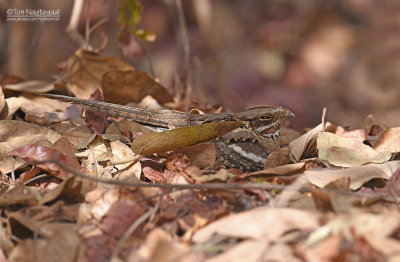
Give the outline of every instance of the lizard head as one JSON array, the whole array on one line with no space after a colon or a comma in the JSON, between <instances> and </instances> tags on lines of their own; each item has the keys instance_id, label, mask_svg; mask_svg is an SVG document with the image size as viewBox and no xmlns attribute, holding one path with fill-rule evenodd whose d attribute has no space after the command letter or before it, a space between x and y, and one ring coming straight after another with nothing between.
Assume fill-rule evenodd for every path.
<instances>
[{"instance_id":1,"label":"lizard head","mask_svg":"<svg viewBox=\"0 0 400 262\"><path fill-rule=\"evenodd\" d=\"M247 129L254 131L258 135L268 138L275 139L280 136L279 130L283 121L287 119L295 116L291 111L285 108L281 107L255 107L242 112L237 114L237 120L243 122Z\"/></svg>"}]
</instances>

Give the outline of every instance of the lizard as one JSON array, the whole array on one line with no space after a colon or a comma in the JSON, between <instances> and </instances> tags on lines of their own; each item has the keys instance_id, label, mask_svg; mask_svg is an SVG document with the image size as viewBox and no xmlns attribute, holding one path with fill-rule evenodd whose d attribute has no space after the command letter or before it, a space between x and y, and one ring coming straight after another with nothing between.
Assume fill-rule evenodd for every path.
<instances>
[{"instance_id":1,"label":"lizard","mask_svg":"<svg viewBox=\"0 0 400 262\"><path fill-rule=\"evenodd\" d=\"M258 170L264 167L265 159L270 152L278 150L281 146L280 132L280 128L283 121L295 116L290 110L283 107L254 107L238 113L218 113L194 114L173 110L154 110L144 109L105 102L89 100L60 95L50 94L40 94L40 95L51 98L80 105L87 108L106 113L111 115L133 120L146 126L157 127L165 129L171 129L179 127L191 126L214 122L231 121L239 121L243 126L227 134L214 142L217 152L217 159L230 168L236 168L246 172Z\"/></svg>"}]
</instances>

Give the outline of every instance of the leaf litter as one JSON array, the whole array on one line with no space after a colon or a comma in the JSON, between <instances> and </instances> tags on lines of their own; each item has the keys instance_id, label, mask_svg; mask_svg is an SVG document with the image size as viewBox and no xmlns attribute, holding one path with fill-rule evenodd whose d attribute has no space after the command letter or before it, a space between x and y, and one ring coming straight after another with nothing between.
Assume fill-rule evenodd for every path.
<instances>
[{"instance_id":1,"label":"leaf litter","mask_svg":"<svg viewBox=\"0 0 400 262\"><path fill-rule=\"evenodd\" d=\"M380 133L373 142L369 143L374 125L364 129L350 130L327 123L323 132L321 124L300 136L286 128L288 146L269 155L264 169L248 174L232 169L226 169L215 161L215 149L213 143L204 143L236 128L239 124L227 122L207 124L194 129L183 128L161 133L153 133L134 123L123 119L109 118L103 113L85 113L86 122L71 120L64 110L66 122L60 123L44 121L49 126L40 126L25 119L0 121L2 190L0 201L7 226L3 226L2 249L11 261L21 259L34 247L36 253L48 248L55 255L65 252L93 261L113 258L157 261L156 257L185 259L206 258L211 261L223 261L241 258L248 261L259 258L280 260L317 257L331 259L347 252L340 243L351 242L384 256L392 255L400 246L398 231L400 225L396 208L398 187L391 177L400 172L400 162L392 158L398 151L399 128L390 128ZM150 188L132 187L131 182L185 185L196 184L204 190ZM207 188L215 182L235 186L233 190L222 185L219 189ZM101 183L102 179L109 181L121 180L127 186ZM45 120L42 111L33 108L29 113ZM382 189L373 183L380 178L386 186ZM78 176L79 172L94 177L93 181ZM371 213L369 202L379 209L379 213ZM285 251L290 253L280 258L276 253ZM63 167L67 165L77 171L72 173ZM328 248L330 253L322 254L320 250ZM6 98L5 104L12 102L11 98Z\"/></svg>"},{"instance_id":2,"label":"leaf litter","mask_svg":"<svg viewBox=\"0 0 400 262\"><path fill-rule=\"evenodd\" d=\"M400 171L400 127L386 128L369 115L361 124L361 128L352 130L327 122L302 133L286 126L282 128L283 147L268 156L263 170L247 173L234 169L227 169L215 160L216 154L214 144L209 142L237 128L241 124L233 121L206 124L196 127L184 127L161 133L155 133L134 122L100 113L86 110L83 116L79 107L36 96L31 93L55 91L69 92L78 97L124 104L131 103L141 106L184 108L189 101L178 102L161 84L146 73L135 69L118 58L102 56L79 48L68 60L62 73L63 81L52 83L8 77L4 77L0 91L0 171L1 175L0 204L2 219L0 230L0 257L12 261L47 261L56 257L63 261L302 261L340 261L356 257L360 261L396 261L400 259L399 175ZM199 109L218 112L208 105L199 105ZM13 96L7 97L2 90L13 91ZM142 37L152 32L135 32Z\"/></svg>"}]
</instances>

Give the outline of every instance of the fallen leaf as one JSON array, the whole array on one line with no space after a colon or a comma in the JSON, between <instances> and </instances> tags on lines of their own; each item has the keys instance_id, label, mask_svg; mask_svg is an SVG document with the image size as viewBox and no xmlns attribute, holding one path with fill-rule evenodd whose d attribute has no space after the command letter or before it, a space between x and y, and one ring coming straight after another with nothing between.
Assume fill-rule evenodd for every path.
<instances>
[{"instance_id":1,"label":"fallen leaf","mask_svg":"<svg viewBox=\"0 0 400 262\"><path fill-rule=\"evenodd\" d=\"M286 232L294 230L316 229L319 225L319 213L287 208L281 208L262 207L235 214L229 215L216 221L197 231L194 235L192 240L196 243L203 243L210 240L215 234L239 238L263 239L265 237L271 241L276 241ZM265 226L267 225L274 225L272 226Z\"/></svg>"},{"instance_id":2,"label":"fallen leaf","mask_svg":"<svg viewBox=\"0 0 400 262\"><path fill-rule=\"evenodd\" d=\"M72 261L76 259L83 259L85 254L85 246L82 240L76 231L77 225L69 223L45 223L41 226L41 230L48 233L47 237L34 240L30 239L21 240L15 248L11 251L9 258L10 261L30 261L34 260L39 261L48 261L50 256L52 258L57 258L57 261L64 262Z\"/></svg>"},{"instance_id":3,"label":"fallen leaf","mask_svg":"<svg viewBox=\"0 0 400 262\"><path fill-rule=\"evenodd\" d=\"M101 82L102 88L106 102L122 104L126 104L130 102L140 102L144 97L149 95L156 99L161 105L169 102L173 102L173 98L163 86L156 82L145 72L135 70L125 71L112 70L104 74Z\"/></svg>"},{"instance_id":4,"label":"fallen leaf","mask_svg":"<svg viewBox=\"0 0 400 262\"><path fill-rule=\"evenodd\" d=\"M63 73L63 79L68 79L67 86L68 90L75 96L79 98L88 99L93 92L97 89L102 90L101 83L103 75L112 70L132 70L133 68L129 65L121 60L113 57L100 57L90 52L79 49L68 59L67 66Z\"/></svg>"},{"instance_id":5,"label":"fallen leaf","mask_svg":"<svg viewBox=\"0 0 400 262\"><path fill-rule=\"evenodd\" d=\"M13 84L2 85L2 88L11 90L16 91L21 91L33 93L43 93L48 92L54 89L54 84L48 82L36 80L32 80L30 81L25 81Z\"/></svg>"},{"instance_id":6,"label":"fallen leaf","mask_svg":"<svg viewBox=\"0 0 400 262\"><path fill-rule=\"evenodd\" d=\"M348 138L342 137L328 132L318 133L317 143L317 147L319 155L319 159L328 161L331 164L337 166L348 167L362 165L368 163L381 163L386 161L390 159L391 155L389 151L382 152L378 152L368 146L359 141Z\"/></svg>"},{"instance_id":7,"label":"fallen leaf","mask_svg":"<svg viewBox=\"0 0 400 262\"><path fill-rule=\"evenodd\" d=\"M272 151L267 157L265 161L264 168L265 169L288 164L291 162L290 154L290 150L288 147L284 147L282 148L281 148L277 151Z\"/></svg>"},{"instance_id":8,"label":"fallen leaf","mask_svg":"<svg viewBox=\"0 0 400 262\"><path fill-rule=\"evenodd\" d=\"M104 130L106 123L107 118L106 113L88 109L85 110L85 115L87 127L94 131L95 134L102 134ZM96 89L94 93L90 95L90 100L97 101L103 101L103 97L99 89Z\"/></svg>"},{"instance_id":9,"label":"fallen leaf","mask_svg":"<svg viewBox=\"0 0 400 262\"><path fill-rule=\"evenodd\" d=\"M60 123L54 125L54 129L60 134L64 137L68 139L77 149L81 149L87 147L90 142L96 137L96 135L92 133L88 127L82 126L77 126L71 123Z\"/></svg>"},{"instance_id":10,"label":"fallen leaf","mask_svg":"<svg viewBox=\"0 0 400 262\"><path fill-rule=\"evenodd\" d=\"M59 139L61 138L61 135L49 128L42 127L37 125L24 122L20 121L10 120L0 120L0 158L4 158L5 154L11 151L27 144L31 144L35 143L39 141L46 140L51 143L55 143Z\"/></svg>"},{"instance_id":11,"label":"fallen leaf","mask_svg":"<svg viewBox=\"0 0 400 262\"><path fill-rule=\"evenodd\" d=\"M352 167L348 168L326 169L325 168L306 171L304 173L309 181L313 184L321 188L323 188L330 183L345 178L349 180L349 185L350 189L355 190L361 187L365 183L370 180L376 178L390 179L394 172L396 172L400 167L400 161L391 161L386 163L380 164L369 164L361 166Z\"/></svg>"},{"instance_id":12,"label":"fallen leaf","mask_svg":"<svg viewBox=\"0 0 400 262\"><path fill-rule=\"evenodd\" d=\"M63 180L65 180L73 176L73 175L59 166L55 161L61 162L69 166L67 159L64 155L53 149L46 146L29 144L16 149L15 149L8 153L8 155L17 156L22 158L29 163L38 167L48 172L54 176Z\"/></svg>"},{"instance_id":13,"label":"fallen leaf","mask_svg":"<svg viewBox=\"0 0 400 262\"><path fill-rule=\"evenodd\" d=\"M294 174L303 172L305 164L306 163L302 162L300 163L290 164L273 167L249 173L249 175L260 176L268 176L287 175L294 175Z\"/></svg>"},{"instance_id":14,"label":"fallen leaf","mask_svg":"<svg viewBox=\"0 0 400 262\"><path fill-rule=\"evenodd\" d=\"M211 123L195 126L183 127L165 131L161 133L152 133L143 135L135 139L132 143L131 148L135 153L143 155L172 150L205 142L211 141L222 136L231 131L241 126L241 123L237 121L227 121L223 122L219 122Z\"/></svg>"},{"instance_id":15,"label":"fallen leaf","mask_svg":"<svg viewBox=\"0 0 400 262\"><path fill-rule=\"evenodd\" d=\"M147 237L144 245L140 248L139 252L140 260L147 261L157 262L170 261L180 261L184 256L190 252L190 248L188 245L181 243L176 243L168 233L159 228L155 228L149 233ZM137 260L139 258L133 259L129 261Z\"/></svg>"},{"instance_id":16,"label":"fallen leaf","mask_svg":"<svg viewBox=\"0 0 400 262\"><path fill-rule=\"evenodd\" d=\"M312 141L317 137L318 133L322 132L323 128L322 123L305 134L294 140L289 143L290 152L291 152L296 161L300 161L300 160L305 152L306 152L308 148L312 147ZM334 127L331 123L327 122L325 126L326 129L333 129Z\"/></svg>"},{"instance_id":17,"label":"fallen leaf","mask_svg":"<svg viewBox=\"0 0 400 262\"><path fill-rule=\"evenodd\" d=\"M3 188L2 194L0 194L0 205L2 206L19 205L23 205L29 203L35 204L39 201L41 197L38 189L33 187L26 187L21 184L17 184L19 185L8 187L10 188L6 191L5 192Z\"/></svg>"},{"instance_id":18,"label":"fallen leaf","mask_svg":"<svg viewBox=\"0 0 400 262\"><path fill-rule=\"evenodd\" d=\"M396 127L394 128L390 128L385 131L380 135L378 139L374 145L374 149L378 152L384 152L388 151L392 153L395 153L400 152L400 127Z\"/></svg>"},{"instance_id":19,"label":"fallen leaf","mask_svg":"<svg viewBox=\"0 0 400 262\"><path fill-rule=\"evenodd\" d=\"M343 137L349 138L360 142L367 140L368 132L370 130L364 129L366 128L362 129L351 130L349 131L344 129L343 127L339 126L338 126L336 130L335 134L340 136Z\"/></svg>"}]
</instances>

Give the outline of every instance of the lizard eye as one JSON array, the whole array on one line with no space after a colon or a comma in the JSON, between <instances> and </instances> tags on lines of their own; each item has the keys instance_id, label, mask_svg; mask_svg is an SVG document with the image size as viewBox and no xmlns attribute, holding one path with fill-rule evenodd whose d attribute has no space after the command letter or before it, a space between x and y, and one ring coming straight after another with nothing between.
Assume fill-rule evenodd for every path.
<instances>
[{"instance_id":1,"label":"lizard eye","mask_svg":"<svg viewBox=\"0 0 400 262\"><path fill-rule=\"evenodd\" d=\"M269 120L272 118L268 116L260 116L260 119L263 120Z\"/></svg>"}]
</instances>

